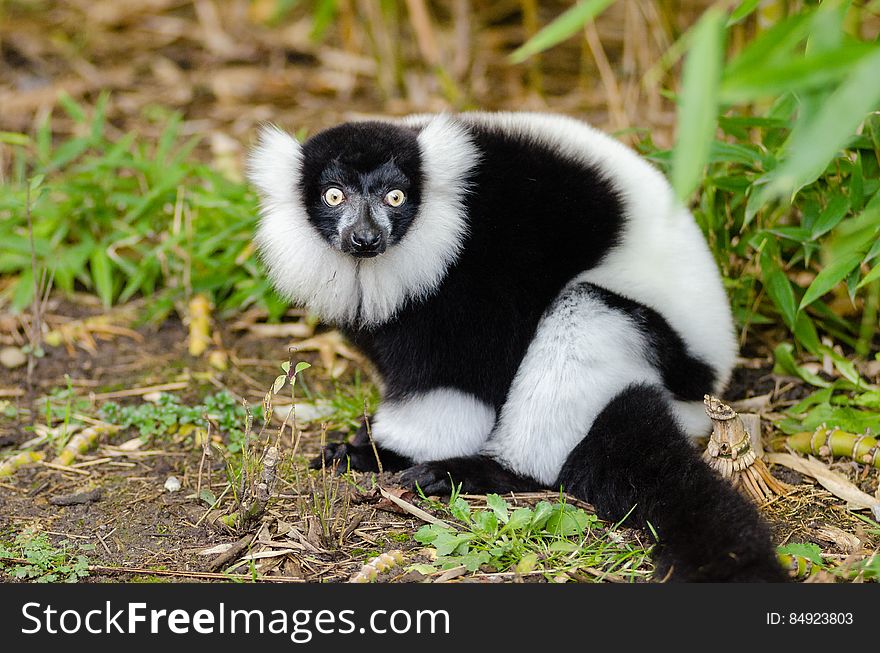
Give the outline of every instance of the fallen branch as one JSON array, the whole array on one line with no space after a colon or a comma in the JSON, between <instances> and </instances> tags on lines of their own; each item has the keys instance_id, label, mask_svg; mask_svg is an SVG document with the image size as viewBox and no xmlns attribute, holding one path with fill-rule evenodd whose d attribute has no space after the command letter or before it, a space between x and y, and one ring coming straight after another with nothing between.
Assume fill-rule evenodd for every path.
<instances>
[{"instance_id":1,"label":"fallen branch","mask_svg":"<svg viewBox=\"0 0 880 653\"><path fill-rule=\"evenodd\" d=\"M255 538L255 533L251 533L241 538L226 551L213 560L207 567L212 571L218 569L235 559L241 552L248 548Z\"/></svg>"}]
</instances>

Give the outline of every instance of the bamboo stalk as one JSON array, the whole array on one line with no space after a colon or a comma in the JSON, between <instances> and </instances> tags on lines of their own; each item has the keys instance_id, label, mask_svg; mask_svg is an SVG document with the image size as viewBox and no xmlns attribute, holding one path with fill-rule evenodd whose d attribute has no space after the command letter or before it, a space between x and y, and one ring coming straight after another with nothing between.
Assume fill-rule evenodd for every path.
<instances>
[{"instance_id":1,"label":"bamboo stalk","mask_svg":"<svg viewBox=\"0 0 880 653\"><path fill-rule=\"evenodd\" d=\"M25 451L10 457L0 463L0 478L11 476L20 468L24 466L42 461L45 455L43 452L35 451Z\"/></svg>"},{"instance_id":2,"label":"bamboo stalk","mask_svg":"<svg viewBox=\"0 0 880 653\"><path fill-rule=\"evenodd\" d=\"M782 438L775 439L773 443L774 449L781 451L789 448L800 453L837 457L850 457L858 462L880 468L880 449L877 438L865 434L861 435L832 428L822 425L813 432L801 432Z\"/></svg>"},{"instance_id":3,"label":"bamboo stalk","mask_svg":"<svg viewBox=\"0 0 880 653\"><path fill-rule=\"evenodd\" d=\"M87 452L97 446L98 439L102 436L116 433L119 429L119 426L109 425L95 425L87 428L73 437L52 462L53 465L68 467L72 464L79 455Z\"/></svg>"}]
</instances>

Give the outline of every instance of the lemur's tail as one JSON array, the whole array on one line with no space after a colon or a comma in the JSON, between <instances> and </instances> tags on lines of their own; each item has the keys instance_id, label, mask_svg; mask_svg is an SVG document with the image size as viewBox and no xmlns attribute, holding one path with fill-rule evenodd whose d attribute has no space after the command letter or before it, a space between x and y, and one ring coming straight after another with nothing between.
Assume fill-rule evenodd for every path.
<instances>
[{"instance_id":1,"label":"lemur's tail","mask_svg":"<svg viewBox=\"0 0 880 653\"><path fill-rule=\"evenodd\" d=\"M786 577L776 559L767 526L760 518L755 507L704 463L674 418L668 399L661 389L647 385L632 385L612 400L595 421L589 433L570 454L562 469L558 482L566 491L593 503L601 517L619 521L632 509L628 523L643 528L649 522L661 538L657 554L658 572L655 578L688 581L783 581Z\"/></svg>"}]
</instances>

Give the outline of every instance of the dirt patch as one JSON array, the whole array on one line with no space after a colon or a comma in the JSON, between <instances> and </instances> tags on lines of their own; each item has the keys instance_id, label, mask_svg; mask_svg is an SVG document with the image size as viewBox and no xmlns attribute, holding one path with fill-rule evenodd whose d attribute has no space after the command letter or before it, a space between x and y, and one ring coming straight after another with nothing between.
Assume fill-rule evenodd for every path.
<instances>
[{"instance_id":1,"label":"dirt patch","mask_svg":"<svg viewBox=\"0 0 880 653\"><path fill-rule=\"evenodd\" d=\"M222 526L197 488L219 497L229 488L222 458L202 461L202 447L183 431L152 439L139 449L120 454L119 445L138 436L131 428L101 441L96 448L78 457L73 471L36 463L0 481L0 540L7 541L28 530L45 533L54 545L66 540L75 548L84 545L94 570L86 580L219 580L239 574L283 581L347 581L372 557L389 550L402 550L408 565L428 561L425 550L411 536L425 522L400 510L379 495L378 486L393 487L392 477L358 474L342 477L305 471L306 461L320 449L321 440L345 437L349 427L339 421L324 433L318 424L303 424L303 436L293 457L289 433L279 442L285 454L275 499L261 520L240 533ZM193 404L222 389L248 400L256 413L292 343L303 343L302 338L274 337L230 323L219 326L215 339L230 363L224 371L186 353L187 327L172 317L158 327L138 326L129 335L83 334L67 346L53 347L38 363L29 389L23 367L8 373L0 390L25 389L9 399L0 418L1 457L41 431L47 398L71 387L69 399L78 415L95 418L108 398L124 405L143 405L144 397L117 395L172 383L183 404ZM861 554L875 550L879 539L836 498L795 473L776 466L773 472L796 489L763 507L778 543L815 543L834 561L854 554L841 548L841 531L856 539ZM369 383L369 371L352 359L342 369L332 351L307 348L294 355L311 363L299 391L305 404ZM805 390L774 375L766 359L749 359L735 373L728 399L741 400L769 395L766 411ZM58 299L52 304L50 326L100 315L101 307ZM835 462L832 466L869 492L876 491L878 471L855 463ZM100 500L74 505L53 505L50 500L100 488ZM225 547L239 542L243 535L253 538L236 557L217 567ZM404 581L424 579L399 567L383 576L383 580ZM132 328L140 308L118 312L117 326ZM471 580L511 580L490 571L472 576ZM170 492L165 486L170 476L180 480L180 491ZM228 513L234 508L230 493L217 508ZM227 433L215 432L216 443L223 448L230 441ZM2 336L10 343L21 336L10 330ZM323 343L337 342L325 332ZM636 543L637 533L624 533Z\"/></svg>"}]
</instances>

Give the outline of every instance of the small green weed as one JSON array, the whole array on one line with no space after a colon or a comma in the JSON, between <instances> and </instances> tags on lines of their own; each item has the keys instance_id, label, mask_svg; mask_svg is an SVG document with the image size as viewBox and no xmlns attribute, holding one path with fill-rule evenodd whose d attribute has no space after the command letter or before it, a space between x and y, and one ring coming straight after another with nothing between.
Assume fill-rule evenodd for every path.
<instances>
[{"instance_id":1,"label":"small green weed","mask_svg":"<svg viewBox=\"0 0 880 653\"><path fill-rule=\"evenodd\" d=\"M45 534L36 534L26 532L17 534L12 544L0 543L0 570L15 579L44 583L62 582L73 583L88 575L89 562L85 555L73 553L71 542L64 540L57 545L51 544ZM3 562L9 559L25 559L26 563Z\"/></svg>"},{"instance_id":2,"label":"small green weed","mask_svg":"<svg viewBox=\"0 0 880 653\"><path fill-rule=\"evenodd\" d=\"M186 425L204 425L204 416L207 415L228 439L227 449L233 453L241 451L245 436L243 428L247 415L245 409L226 390L206 396L202 403L191 406L184 405L177 396L163 393L156 403L144 403L140 405L122 406L113 402L105 403L100 410L101 419L125 428L136 428L142 438L148 439L177 430Z\"/></svg>"},{"instance_id":3,"label":"small green weed","mask_svg":"<svg viewBox=\"0 0 880 653\"><path fill-rule=\"evenodd\" d=\"M435 548L437 555L434 567L448 569L462 565L472 572L484 566L503 572L512 570L521 573L542 572L549 577L586 568L625 576L630 580L647 576L649 569L645 564L650 550L626 543L615 531L616 527L606 525L595 516L560 499L556 502L540 501L534 508L524 507L513 509L501 496L494 494L486 495L486 510L475 510L456 492L450 498L448 505L434 504L461 524L461 528L432 524L424 526L414 535L416 541ZM433 571L431 565L423 571Z\"/></svg>"}]
</instances>

